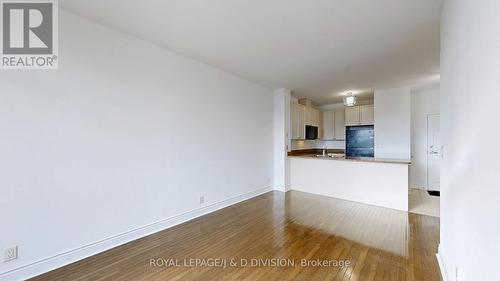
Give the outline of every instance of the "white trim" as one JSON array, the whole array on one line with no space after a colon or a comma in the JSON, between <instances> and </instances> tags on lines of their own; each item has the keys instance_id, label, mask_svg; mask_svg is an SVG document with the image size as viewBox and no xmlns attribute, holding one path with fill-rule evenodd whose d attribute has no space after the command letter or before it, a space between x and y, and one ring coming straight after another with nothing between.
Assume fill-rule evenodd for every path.
<instances>
[{"instance_id":1,"label":"white trim","mask_svg":"<svg viewBox=\"0 0 500 281\"><path fill-rule=\"evenodd\" d=\"M438 253L436 253L436 257L438 262L441 273L441 274L443 281L447 281L451 280L447 278L447 275L443 259L441 255L440 254L440 244L438 247Z\"/></svg>"},{"instance_id":2,"label":"white trim","mask_svg":"<svg viewBox=\"0 0 500 281\"><path fill-rule=\"evenodd\" d=\"M237 196L206 206L196 209L155 222L114 236L52 256L8 271L0 274L0 280L4 281L17 280L24 280L44 273L94 255L129 242L169 228L201 216L269 192L273 190L270 186Z\"/></svg>"}]
</instances>

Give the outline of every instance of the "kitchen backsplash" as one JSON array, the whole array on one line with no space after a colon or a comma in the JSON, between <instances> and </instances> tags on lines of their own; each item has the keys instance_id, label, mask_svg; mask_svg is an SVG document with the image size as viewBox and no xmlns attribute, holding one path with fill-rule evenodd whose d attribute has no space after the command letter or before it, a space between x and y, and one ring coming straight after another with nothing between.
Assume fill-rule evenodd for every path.
<instances>
[{"instance_id":1,"label":"kitchen backsplash","mask_svg":"<svg viewBox=\"0 0 500 281\"><path fill-rule=\"evenodd\" d=\"M345 141L335 141L313 140L292 140L291 145L291 150L310 149L322 148L339 149L345 149Z\"/></svg>"}]
</instances>

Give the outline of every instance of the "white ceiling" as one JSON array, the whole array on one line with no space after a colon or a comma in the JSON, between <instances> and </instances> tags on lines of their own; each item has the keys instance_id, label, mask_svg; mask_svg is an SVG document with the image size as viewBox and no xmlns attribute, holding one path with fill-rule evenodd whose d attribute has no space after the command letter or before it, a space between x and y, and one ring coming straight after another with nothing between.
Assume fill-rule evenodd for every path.
<instances>
[{"instance_id":1,"label":"white ceiling","mask_svg":"<svg viewBox=\"0 0 500 281\"><path fill-rule=\"evenodd\" d=\"M339 102L344 91L353 90L363 96L369 96L375 88L396 87L434 79L439 76L439 28L441 0L162 0L64 0L59 2L62 8L177 52L272 88L286 87L292 89L297 97L308 97L320 104Z\"/></svg>"}]
</instances>

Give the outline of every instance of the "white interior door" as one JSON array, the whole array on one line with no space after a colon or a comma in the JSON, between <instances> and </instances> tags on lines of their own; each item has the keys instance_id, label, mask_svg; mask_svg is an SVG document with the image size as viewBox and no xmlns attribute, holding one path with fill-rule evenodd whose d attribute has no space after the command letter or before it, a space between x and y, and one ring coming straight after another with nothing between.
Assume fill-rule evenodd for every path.
<instances>
[{"instance_id":1,"label":"white interior door","mask_svg":"<svg viewBox=\"0 0 500 281\"><path fill-rule=\"evenodd\" d=\"M440 115L428 115L427 124L427 186L428 190L440 191L440 165L442 157L442 148L440 140Z\"/></svg>"}]
</instances>

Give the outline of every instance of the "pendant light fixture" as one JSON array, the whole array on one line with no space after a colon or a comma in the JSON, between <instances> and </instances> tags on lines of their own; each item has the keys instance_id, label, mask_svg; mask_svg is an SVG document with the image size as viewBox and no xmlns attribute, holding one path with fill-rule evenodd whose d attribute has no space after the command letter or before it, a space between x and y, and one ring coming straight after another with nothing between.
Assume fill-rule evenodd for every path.
<instances>
[{"instance_id":1,"label":"pendant light fixture","mask_svg":"<svg viewBox=\"0 0 500 281\"><path fill-rule=\"evenodd\" d=\"M343 98L343 102L346 107L350 107L355 106L357 101L357 97L352 94L352 92L347 93Z\"/></svg>"}]
</instances>

